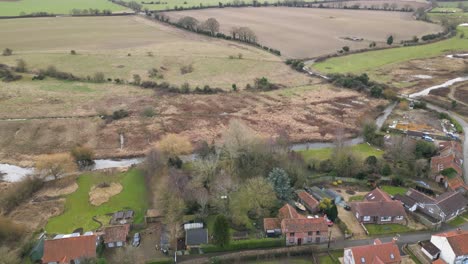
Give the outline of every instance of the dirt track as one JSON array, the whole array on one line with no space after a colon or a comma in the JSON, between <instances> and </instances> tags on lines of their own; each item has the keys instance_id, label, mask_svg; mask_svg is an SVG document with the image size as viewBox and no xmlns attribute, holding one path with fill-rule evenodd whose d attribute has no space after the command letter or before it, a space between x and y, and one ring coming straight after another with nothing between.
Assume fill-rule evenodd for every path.
<instances>
[{"instance_id":1,"label":"dirt track","mask_svg":"<svg viewBox=\"0 0 468 264\"><path fill-rule=\"evenodd\" d=\"M234 8L195 10L165 13L174 21L184 16L192 16L201 21L211 17L215 18L220 22L222 32L229 34L231 27L249 26L256 34L260 43L280 50L285 57L303 58L312 57L335 52L345 46L349 46L353 49L368 47L370 41L384 42L389 34L393 35L396 43L402 40L410 39L415 35L419 36L430 33L441 31L441 26L413 20L411 13L359 10L300 8L275 7L247 8ZM355 37L364 38L364 41L351 41L343 39L345 37Z\"/></svg>"}]
</instances>

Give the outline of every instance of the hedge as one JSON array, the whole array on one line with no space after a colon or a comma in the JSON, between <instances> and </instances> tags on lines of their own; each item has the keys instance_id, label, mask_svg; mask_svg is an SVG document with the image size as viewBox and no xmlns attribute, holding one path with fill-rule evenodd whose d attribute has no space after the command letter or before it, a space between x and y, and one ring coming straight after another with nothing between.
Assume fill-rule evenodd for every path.
<instances>
[{"instance_id":1,"label":"hedge","mask_svg":"<svg viewBox=\"0 0 468 264\"><path fill-rule=\"evenodd\" d=\"M218 246L212 245L203 245L201 248L204 253L211 253L218 252L233 251L251 249L271 248L276 247L280 247L285 246L285 238L265 238L263 239L251 239L247 240L233 241L227 246L223 248Z\"/></svg>"},{"instance_id":2,"label":"hedge","mask_svg":"<svg viewBox=\"0 0 468 264\"><path fill-rule=\"evenodd\" d=\"M175 262L171 259L165 259L163 260L157 260L146 262L146 264L172 264Z\"/></svg>"}]
</instances>

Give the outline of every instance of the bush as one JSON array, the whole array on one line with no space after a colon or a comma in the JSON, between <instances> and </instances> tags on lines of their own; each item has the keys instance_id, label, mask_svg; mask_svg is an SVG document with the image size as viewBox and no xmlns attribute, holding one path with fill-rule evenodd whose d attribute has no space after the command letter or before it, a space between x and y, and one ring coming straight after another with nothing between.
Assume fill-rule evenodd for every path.
<instances>
[{"instance_id":1,"label":"bush","mask_svg":"<svg viewBox=\"0 0 468 264\"><path fill-rule=\"evenodd\" d=\"M188 65L185 65L180 68L180 71L182 75L187 74L193 72L194 69L192 64Z\"/></svg>"},{"instance_id":2,"label":"bush","mask_svg":"<svg viewBox=\"0 0 468 264\"><path fill-rule=\"evenodd\" d=\"M76 55L77 54L75 50L71 50L70 53L72 55Z\"/></svg>"},{"instance_id":3,"label":"bush","mask_svg":"<svg viewBox=\"0 0 468 264\"><path fill-rule=\"evenodd\" d=\"M143 111L143 116L146 117L154 117L156 115L155 111L153 107L146 107Z\"/></svg>"},{"instance_id":4,"label":"bush","mask_svg":"<svg viewBox=\"0 0 468 264\"><path fill-rule=\"evenodd\" d=\"M11 56L13 54L13 50L8 48L5 48L3 51L2 55L5 56Z\"/></svg>"},{"instance_id":5,"label":"bush","mask_svg":"<svg viewBox=\"0 0 468 264\"><path fill-rule=\"evenodd\" d=\"M112 119L114 120L118 120L129 116L129 115L128 111L123 109L119 109L119 110L114 111L112 115Z\"/></svg>"},{"instance_id":6,"label":"bush","mask_svg":"<svg viewBox=\"0 0 468 264\"><path fill-rule=\"evenodd\" d=\"M83 168L91 165L94 164L94 154L93 150L85 146L78 145L71 150L71 154L80 168Z\"/></svg>"},{"instance_id":7,"label":"bush","mask_svg":"<svg viewBox=\"0 0 468 264\"><path fill-rule=\"evenodd\" d=\"M105 82L105 77L103 73L101 72L97 72L94 74L93 81L97 83L101 83Z\"/></svg>"},{"instance_id":8,"label":"bush","mask_svg":"<svg viewBox=\"0 0 468 264\"><path fill-rule=\"evenodd\" d=\"M9 213L16 207L25 201L31 198L35 192L41 189L44 183L42 179L38 177L29 176L17 183L1 197L0 204L2 207L5 214Z\"/></svg>"},{"instance_id":9,"label":"bush","mask_svg":"<svg viewBox=\"0 0 468 264\"><path fill-rule=\"evenodd\" d=\"M220 247L213 245L202 245L201 248L204 253L209 253L229 251L233 251L255 249L281 247L285 246L285 242L284 238L265 238L263 239L254 239L235 241L232 242L228 245L224 247Z\"/></svg>"},{"instance_id":10,"label":"bush","mask_svg":"<svg viewBox=\"0 0 468 264\"><path fill-rule=\"evenodd\" d=\"M106 188L110 187L110 184L107 182L102 182L98 184L97 187L100 188Z\"/></svg>"},{"instance_id":11,"label":"bush","mask_svg":"<svg viewBox=\"0 0 468 264\"><path fill-rule=\"evenodd\" d=\"M6 65L2 64L0 64L0 79L5 82L10 82L18 80L22 78L22 77L23 76L14 74L10 68Z\"/></svg>"},{"instance_id":12,"label":"bush","mask_svg":"<svg viewBox=\"0 0 468 264\"><path fill-rule=\"evenodd\" d=\"M17 64L15 69L18 73L19 72L23 73L27 71L27 66L26 62L22 59L18 59L17 62Z\"/></svg>"}]
</instances>

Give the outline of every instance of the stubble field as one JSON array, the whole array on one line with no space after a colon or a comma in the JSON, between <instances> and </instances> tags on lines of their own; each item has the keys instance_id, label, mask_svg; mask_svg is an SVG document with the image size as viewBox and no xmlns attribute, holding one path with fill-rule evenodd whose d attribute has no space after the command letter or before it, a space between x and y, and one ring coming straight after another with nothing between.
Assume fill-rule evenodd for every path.
<instances>
[{"instance_id":1,"label":"stubble field","mask_svg":"<svg viewBox=\"0 0 468 264\"><path fill-rule=\"evenodd\" d=\"M413 37L441 31L441 26L414 20L411 13L358 10L299 8L275 7L248 8L235 8L192 10L166 13L174 22L184 16L191 16L201 21L214 16L219 22L223 33L229 34L232 27L249 27L255 32L260 43L280 50L285 57L298 58L309 58L335 52L344 46L348 46L352 49L367 48L370 42L384 43L389 35L393 35L396 43L402 40L407 40ZM345 40L346 37L352 37L363 38L363 41L355 41Z\"/></svg>"},{"instance_id":2,"label":"stubble field","mask_svg":"<svg viewBox=\"0 0 468 264\"><path fill-rule=\"evenodd\" d=\"M184 134L194 142L217 140L230 119L241 119L263 136L274 137L286 131L294 142L332 140L337 129L342 128L348 137L359 132L359 121L375 114L375 106L386 103L378 100L370 100L364 95L348 90L338 89L323 81L292 70L277 57L260 49L238 43L209 38L149 21L139 17L93 17L89 18L52 18L5 20L6 24L0 24L0 34L7 37L0 39L0 48L13 47L13 56L2 56L2 63L14 66L20 58L27 63L29 72L20 81L0 84L0 161L28 165L36 155L54 152L65 152L78 143L89 145L94 149L99 157L119 157L131 155L141 155L164 135L168 133ZM77 81L63 81L50 78L40 81L31 81L35 72L53 65L59 70L83 77L102 71L106 78L118 78L131 81L134 74L140 74L142 78L159 82L167 81L172 84L190 83L192 89L196 85L208 85L222 88L227 92L210 95L190 94L184 95L146 89L128 84L117 84L113 82L97 83ZM281 89L268 92L254 92L244 90L245 85L260 77L266 77L272 82L280 85ZM104 121L98 116L108 114L123 108L129 112L129 117L109 122ZM147 71L154 67L164 75L162 79L148 77ZM193 72L181 75L180 66L189 64L193 65ZM120 133L125 137L125 145L120 149ZM239 88L237 92L230 91L234 82ZM72 49L76 51L77 55L69 54ZM149 108L152 116L145 115ZM10 118L25 120L6 121Z\"/></svg>"}]
</instances>

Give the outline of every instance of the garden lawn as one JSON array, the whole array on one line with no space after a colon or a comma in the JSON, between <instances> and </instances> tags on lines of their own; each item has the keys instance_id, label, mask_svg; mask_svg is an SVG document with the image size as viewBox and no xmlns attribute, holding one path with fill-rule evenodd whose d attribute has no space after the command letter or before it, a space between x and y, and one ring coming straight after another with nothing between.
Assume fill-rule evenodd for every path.
<instances>
[{"instance_id":1,"label":"garden lawn","mask_svg":"<svg viewBox=\"0 0 468 264\"><path fill-rule=\"evenodd\" d=\"M344 56L333 58L314 64L313 68L323 73L361 73L374 70L379 67L390 64L403 62L415 59L427 58L460 51L461 52L468 51L468 27L459 27L457 30L457 36L449 39L430 44L408 47L402 47L390 49L366 52ZM459 36L464 32L465 38L460 38Z\"/></svg>"},{"instance_id":2,"label":"garden lawn","mask_svg":"<svg viewBox=\"0 0 468 264\"><path fill-rule=\"evenodd\" d=\"M399 233L403 233L412 231L413 230L404 225L396 224L366 224L365 226L371 236L378 235L382 235Z\"/></svg>"},{"instance_id":3,"label":"garden lawn","mask_svg":"<svg viewBox=\"0 0 468 264\"><path fill-rule=\"evenodd\" d=\"M30 14L36 12L46 12L50 14L70 14L71 9L87 9L91 8L101 10L109 10L113 12L129 10L128 8L115 4L107 0L20 0L18 1L0 1L0 16L19 16L23 12L26 14Z\"/></svg>"},{"instance_id":4,"label":"garden lawn","mask_svg":"<svg viewBox=\"0 0 468 264\"><path fill-rule=\"evenodd\" d=\"M131 209L135 211L134 223L142 223L144 219L144 214L147 208L147 197L144 177L141 171L134 169L124 173L111 176L106 176L92 173L81 175L77 180L79 188L73 193L66 197L65 209L63 213L57 217L51 218L45 228L48 233L70 233L74 230L81 227L85 231L93 230L99 227L98 223L94 222L92 219L93 216L101 216L124 209ZM109 201L99 206L94 206L89 203L89 193L91 186L104 182L119 182L123 187L122 192L110 198Z\"/></svg>"},{"instance_id":5,"label":"garden lawn","mask_svg":"<svg viewBox=\"0 0 468 264\"><path fill-rule=\"evenodd\" d=\"M394 186L390 186L386 185L381 187L382 190L390 195L395 196L393 195L399 194L404 195L407 191L409 189L402 187Z\"/></svg>"},{"instance_id":6,"label":"garden lawn","mask_svg":"<svg viewBox=\"0 0 468 264\"><path fill-rule=\"evenodd\" d=\"M320 161L328 159L332 156L333 148L323 148L321 149L312 149L301 151L299 151L305 161L317 160ZM351 150L359 157L363 159L367 158L369 156L375 156L380 159L384 152L376 148L365 143L361 144L350 147Z\"/></svg>"},{"instance_id":7,"label":"garden lawn","mask_svg":"<svg viewBox=\"0 0 468 264\"><path fill-rule=\"evenodd\" d=\"M464 218L460 216L458 216L452 220L448 222L449 225L453 227L457 227L465 223L466 222Z\"/></svg>"},{"instance_id":8,"label":"garden lawn","mask_svg":"<svg viewBox=\"0 0 468 264\"><path fill-rule=\"evenodd\" d=\"M349 198L349 202L356 201L362 201L364 200L364 196L362 195L355 195L357 196L353 196Z\"/></svg>"}]
</instances>

